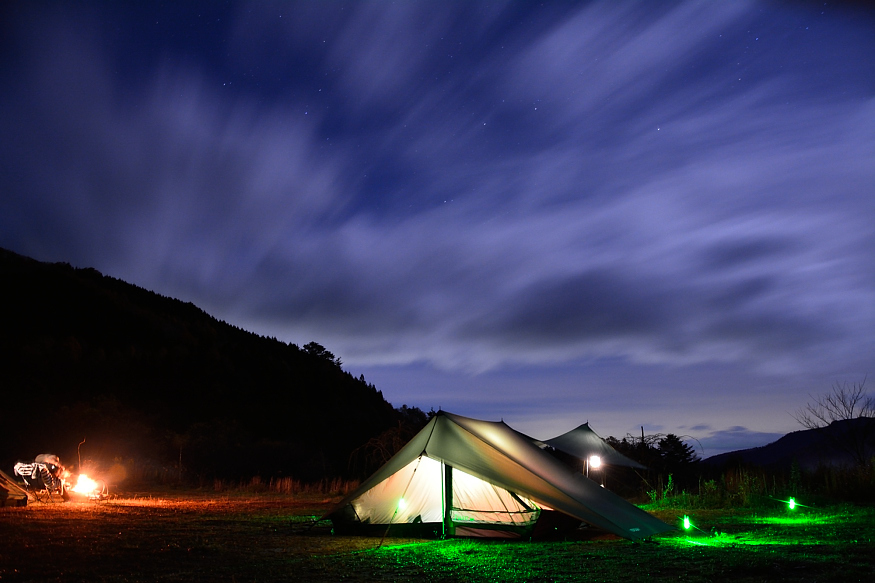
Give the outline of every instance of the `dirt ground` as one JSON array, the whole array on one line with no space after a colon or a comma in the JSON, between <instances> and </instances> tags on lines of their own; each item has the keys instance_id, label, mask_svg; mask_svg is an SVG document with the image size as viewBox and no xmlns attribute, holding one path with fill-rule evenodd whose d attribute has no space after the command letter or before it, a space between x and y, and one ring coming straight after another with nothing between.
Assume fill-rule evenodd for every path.
<instances>
[{"instance_id":1,"label":"dirt ground","mask_svg":"<svg viewBox=\"0 0 875 583\"><path fill-rule=\"evenodd\" d=\"M792 514L778 508L771 512L702 512L693 514L695 528L658 536L653 543L635 544L589 528L565 540L537 542L516 541L384 539L333 535L328 521L310 526L333 501L327 498L268 495L215 495L190 493L132 494L99 502L33 503L23 508L0 508L0 582L33 581L186 581L293 581L299 583L318 581L663 581L871 581L875 568L875 509L843 507ZM679 524L681 511L669 511L659 516L671 524Z\"/></svg>"}]
</instances>

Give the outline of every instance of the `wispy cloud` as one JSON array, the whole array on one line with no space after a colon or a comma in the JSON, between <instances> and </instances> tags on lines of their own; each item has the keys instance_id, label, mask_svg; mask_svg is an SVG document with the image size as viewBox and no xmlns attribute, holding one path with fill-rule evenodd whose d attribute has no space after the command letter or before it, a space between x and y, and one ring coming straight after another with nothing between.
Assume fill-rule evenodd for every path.
<instances>
[{"instance_id":1,"label":"wispy cloud","mask_svg":"<svg viewBox=\"0 0 875 583\"><path fill-rule=\"evenodd\" d=\"M875 92L857 53L874 48L862 24L796 7L685 2L670 5L604 4L552 7L346 3L257 3L237 6L209 49L158 43L138 62L96 21L71 15L53 18L21 11L12 42L18 55L2 77L2 159L1 244L46 259L73 261L200 304L220 317L293 342L320 340L352 366L427 364L443 370L488 371L512 364L545 366L613 358L637 367L724 363L765 373L854 372L871 365L875 325L874 197ZM828 52L809 48L842 37ZM120 62L139 65L120 74Z\"/></svg>"}]
</instances>

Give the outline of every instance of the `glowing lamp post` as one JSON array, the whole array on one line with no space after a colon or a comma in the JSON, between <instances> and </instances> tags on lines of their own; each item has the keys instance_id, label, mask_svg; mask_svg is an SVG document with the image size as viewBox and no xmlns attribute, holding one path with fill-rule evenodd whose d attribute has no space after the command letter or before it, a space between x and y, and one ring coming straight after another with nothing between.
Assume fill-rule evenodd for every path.
<instances>
[{"instance_id":1,"label":"glowing lamp post","mask_svg":"<svg viewBox=\"0 0 875 583\"><path fill-rule=\"evenodd\" d=\"M593 469L597 469L600 468L601 464L601 460L599 456L595 455L591 456L590 455L589 461L590 465Z\"/></svg>"},{"instance_id":2,"label":"glowing lamp post","mask_svg":"<svg viewBox=\"0 0 875 583\"><path fill-rule=\"evenodd\" d=\"M597 470L601 468L602 464L601 458L597 455L592 455L585 459L585 474L588 478L590 469ZM603 482L601 486L604 486Z\"/></svg>"}]
</instances>

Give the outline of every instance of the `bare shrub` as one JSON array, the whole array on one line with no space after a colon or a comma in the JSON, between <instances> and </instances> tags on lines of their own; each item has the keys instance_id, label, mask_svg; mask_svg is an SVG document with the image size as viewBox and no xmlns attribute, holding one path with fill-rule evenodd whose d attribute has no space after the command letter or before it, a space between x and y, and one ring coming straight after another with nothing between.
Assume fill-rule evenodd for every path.
<instances>
[{"instance_id":1,"label":"bare shrub","mask_svg":"<svg viewBox=\"0 0 875 583\"><path fill-rule=\"evenodd\" d=\"M865 392L865 377L862 382L851 384L834 384L830 392L819 396L811 396L812 400L792 415L800 424L808 429L824 430L833 426L832 431L823 431L823 436L839 451L849 454L857 467L866 467L871 461L871 452L875 438L875 399ZM843 423L840 431L835 423L847 421L851 423Z\"/></svg>"}]
</instances>

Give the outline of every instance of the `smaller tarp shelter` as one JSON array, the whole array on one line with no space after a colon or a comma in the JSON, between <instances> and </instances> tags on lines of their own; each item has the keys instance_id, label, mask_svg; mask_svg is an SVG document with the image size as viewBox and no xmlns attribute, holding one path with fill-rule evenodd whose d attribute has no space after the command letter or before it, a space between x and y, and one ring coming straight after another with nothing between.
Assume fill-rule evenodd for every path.
<instances>
[{"instance_id":1,"label":"smaller tarp shelter","mask_svg":"<svg viewBox=\"0 0 875 583\"><path fill-rule=\"evenodd\" d=\"M0 470L0 506L26 506L28 499L27 491L22 487L12 478Z\"/></svg>"},{"instance_id":2,"label":"smaller tarp shelter","mask_svg":"<svg viewBox=\"0 0 875 583\"><path fill-rule=\"evenodd\" d=\"M566 433L541 442L582 461L594 455L600 456L602 462L612 466L621 466L642 469L647 469L643 465L625 456L612 447L591 429L587 422Z\"/></svg>"},{"instance_id":3,"label":"smaller tarp shelter","mask_svg":"<svg viewBox=\"0 0 875 583\"><path fill-rule=\"evenodd\" d=\"M485 536L528 537L543 531L552 531L556 524L576 526L584 522L631 540L643 539L674 528L580 475L574 473L554 457L537 446L532 438L517 432L502 422L490 422L439 412L419 433L381 468L322 517L331 519L337 532L372 532L399 535Z\"/></svg>"}]
</instances>

